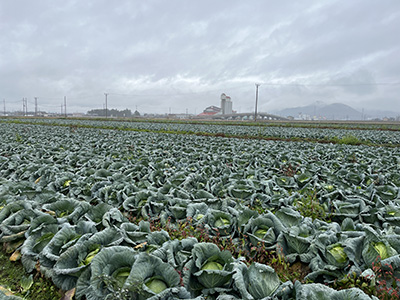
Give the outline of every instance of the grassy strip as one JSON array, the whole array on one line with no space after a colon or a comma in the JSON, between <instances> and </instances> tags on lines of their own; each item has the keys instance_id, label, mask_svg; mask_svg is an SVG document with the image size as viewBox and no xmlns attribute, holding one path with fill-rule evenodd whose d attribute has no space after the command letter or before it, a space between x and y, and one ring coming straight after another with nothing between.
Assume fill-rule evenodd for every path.
<instances>
[{"instance_id":1,"label":"grassy strip","mask_svg":"<svg viewBox=\"0 0 400 300\"><path fill-rule=\"evenodd\" d=\"M98 121L107 121L135 123L145 123L143 122L151 123L182 124L209 125L215 125L222 126L226 125L252 127L250 126L265 127L282 127L305 128L328 129L359 130L397 131L400 131L400 122L361 121L302 121L297 120L287 121L277 120L273 121L269 120L260 120L256 122L252 121L247 121L225 120L226 121L186 119L184 120L170 119L121 118L109 118L95 117L97 118L72 117L66 118L46 117L46 119L55 120L81 120L85 121L89 120ZM18 119L22 120L39 119L43 119L43 117L3 117L4 120L13 120Z\"/></svg>"},{"instance_id":2,"label":"grassy strip","mask_svg":"<svg viewBox=\"0 0 400 300\"><path fill-rule=\"evenodd\" d=\"M100 129L107 130L115 130L139 132L146 132L170 134L191 135L215 137L261 140L281 141L288 142L299 142L326 143L349 145L361 145L375 147L390 147L388 148L400 147L400 144L389 144L373 143L369 141L361 140L354 136L350 135L340 138L335 137L323 139L305 138L291 137L293 138L287 138L272 136L235 135L233 134L200 132L172 130L162 130L130 128L123 126L118 127L112 126L96 125L72 124L62 124L42 122L33 122L17 120L8 120L2 122L7 123L33 125L50 126L69 127L73 133L78 128Z\"/></svg>"},{"instance_id":3,"label":"grassy strip","mask_svg":"<svg viewBox=\"0 0 400 300\"><path fill-rule=\"evenodd\" d=\"M26 274L23 266L19 261L15 262L11 262L6 252L0 251L0 288L3 292L9 295L13 295L22 297L25 299L34 299L49 300L60 299L62 295L49 279L44 278L40 273L36 272L30 276Z\"/></svg>"},{"instance_id":4,"label":"grassy strip","mask_svg":"<svg viewBox=\"0 0 400 300\"><path fill-rule=\"evenodd\" d=\"M355 130L367 130L390 131L400 131L400 123L398 122L361 121L305 121L299 120L287 121L277 120L273 121L269 120L268 121L260 120L258 122L248 121L224 120L226 121L188 119L184 120L170 119L119 118L107 119L103 117L89 118L76 117L62 118L55 118L49 117L45 119L59 120L57 119L66 120L82 120L105 121L111 120L115 122L119 122L140 123L144 122L153 123L180 124L211 125L218 125L216 126L225 125L239 126L276 127L310 128L323 129L332 129ZM43 119L43 117L4 117L5 120L18 119L24 120L35 119Z\"/></svg>"}]
</instances>

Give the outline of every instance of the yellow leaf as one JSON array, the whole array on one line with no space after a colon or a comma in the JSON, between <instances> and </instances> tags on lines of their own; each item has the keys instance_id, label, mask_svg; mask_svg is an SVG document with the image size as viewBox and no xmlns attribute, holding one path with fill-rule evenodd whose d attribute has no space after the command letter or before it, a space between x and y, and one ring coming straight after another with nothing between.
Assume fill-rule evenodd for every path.
<instances>
[{"instance_id":1,"label":"yellow leaf","mask_svg":"<svg viewBox=\"0 0 400 300\"><path fill-rule=\"evenodd\" d=\"M74 288L70 290L65 292L64 296L59 300L72 300L75 294L75 288Z\"/></svg>"},{"instance_id":2,"label":"yellow leaf","mask_svg":"<svg viewBox=\"0 0 400 300\"><path fill-rule=\"evenodd\" d=\"M14 262L19 260L21 258L21 254L19 250L16 251L11 255L9 260Z\"/></svg>"},{"instance_id":3,"label":"yellow leaf","mask_svg":"<svg viewBox=\"0 0 400 300\"><path fill-rule=\"evenodd\" d=\"M148 242L144 242L134 247L134 249L143 248L147 243Z\"/></svg>"},{"instance_id":4,"label":"yellow leaf","mask_svg":"<svg viewBox=\"0 0 400 300\"><path fill-rule=\"evenodd\" d=\"M56 212L49 210L44 212L52 216L56 216Z\"/></svg>"},{"instance_id":5,"label":"yellow leaf","mask_svg":"<svg viewBox=\"0 0 400 300\"><path fill-rule=\"evenodd\" d=\"M11 291L6 288L2 286L0 286L0 291L1 291L7 296L12 296L13 294Z\"/></svg>"}]
</instances>

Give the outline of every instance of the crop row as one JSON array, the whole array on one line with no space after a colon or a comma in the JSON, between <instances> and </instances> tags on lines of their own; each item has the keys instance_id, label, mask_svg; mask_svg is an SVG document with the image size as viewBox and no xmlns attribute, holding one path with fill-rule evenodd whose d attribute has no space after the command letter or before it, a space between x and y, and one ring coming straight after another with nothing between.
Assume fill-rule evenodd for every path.
<instances>
[{"instance_id":1,"label":"crop row","mask_svg":"<svg viewBox=\"0 0 400 300\"><path fill-rule=\"evenodd\" d=\"M82 120L61 119L29 119L17 120L7 119L7 122L23 122L58 125L76 125L90 127L117 129L171 132L220 135L238 137L254 137L261 138L298 139L328 141L349 144L355 144L364 143L369 144L396 145L400 145L400 133L397 131L377 130L369 129L364 130L346 129L324 128L290 127L284 126L280 127L276 126L264 126L266 125L254 126L220 125L172 123L168 122L150 122L108 121L81 119Z\"/></svg>"}]
</instances>

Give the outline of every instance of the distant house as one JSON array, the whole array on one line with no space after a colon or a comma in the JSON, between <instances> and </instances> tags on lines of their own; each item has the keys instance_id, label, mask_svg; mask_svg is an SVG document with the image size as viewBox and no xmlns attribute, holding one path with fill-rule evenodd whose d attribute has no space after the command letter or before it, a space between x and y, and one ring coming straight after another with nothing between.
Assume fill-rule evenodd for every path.
<instances>
[{"instance_id":1,"label":"distant house","mask_svg":"<svg viewBox=\"0 0 400 300\"><path fill-rule=\"evenodd\" d=\"M169 118L174 119L187 119L191 117L189 116L191 115L182 113L180 114L168 114L168 118L171 119Z\"/></svg>"},{"instance_id":2,"label":"distant house","mask_svg":"<svg viewBox=\"0 0 400 300\"><path fill-rule=\"evenodd\" d=\"M198 115L200 116L210 116L215 115L221 112L221 108L216 106L210 106L205 109L204 110L203 112Z\"/></svg>"},{"instance_id":3,"label":"distant house","mask_svg":"<svg viewBox=\"0 0 400 300\"><path fill-rule=\"evenodd\" d=\"M197 116L204 116L202 117L217 115L228 115L236 113L237 112L232 110L232 102L231 97L226 95L225 93L222 93L220 97L221 101L221 107L214 106L210 106L208 107L201 113Z\"/></svg>"}]
</instances>

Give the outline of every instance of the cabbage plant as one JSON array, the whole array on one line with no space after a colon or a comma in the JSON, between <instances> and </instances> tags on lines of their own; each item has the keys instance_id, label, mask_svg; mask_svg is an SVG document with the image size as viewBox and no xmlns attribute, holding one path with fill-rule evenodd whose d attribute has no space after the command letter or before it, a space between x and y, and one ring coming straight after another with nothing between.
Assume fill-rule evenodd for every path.
<instances>
[{"instance_id":1,"label":"cabbage plant","mask_svg":"<svg viewBox=\"0 0 400 300\"><path fill-rule=\"evenodd\" d=\"M348 263L349 260L344 247L341 243L337 243L335 244L329 245L326 249L325 256L329 264L341 268L345 267Z\"/></svg>"},{"instance_id":2,"label":"cabbage plant","mask_svg":"<svg viewBox=\"0 0 400 300\"><path fill-rule=\"evenodd\" d=\"M182 286L180 288L180 277L176 270L169 264L164 262L159 258L147 253L140 253L132 267L129 275L125 281L123 287L138 296L138 299L164 299L173 294L178 294L182 293L187 296L189 295Z\"/></svg>"},{"instance_id":3,"label":"cabbage plant","mask_svg":"<svg viewBox=\"0 0 400 300\"><path fill-rule=\"evenodd\" d=\"M200 223L203 221L201 221L205 216L207 213L209 209L208 205L205 203L190 203L188 205L186 213L187 213L187 217L191 218L196 225L196 223Z\"/></svg>"},{"instance_id":4,"label":"cabbage plant","mask_svg":"<svg viewBox=\"0 0 400 300\"><path fill-rule=\"evenodd\" d=\"M125 222L121 224L120 229L121 233L124 238L125 242L126 242L135 246L139 244L147 241L147 236L151 233L150 228L150 223L144 220L140 221L138 225L129 222Z\"/></svg>"},{"instance_id":5,"label":"cabbage plant","mask_svg":"<svg viewBox=\"0 0 400 300\"><path fill-rule=\"evenodd\" d=\"M305 185L311 183L313 179L313 176L311 172L307 171L306 172L299 174L297 174L293 177L295 178L297 182L300 187L304 187Z\"/></svg>"},{"instance_id":6,"label":"cabbage plant","mask_svg":"<svg viewBox=\"0 0 400 300\"><path fill-rule=\"evenodd\" d=\"M235 210L238 212L236 220L237 220L237 226L239 231L242 232L243 232L245 227L249 222L251 220L258 217L259 215L259 213L257 211L250 209L247 207L241 204L237 204L239 205L235 206Z\"/></svg>"},{"instance_id":7,"label":"cabbage plant","mask_svg":"<svg viewBox=\"0 0 400 300\"><path fill-rule=\"evenodd\" d=\"M23 209L13 212L10 210L3 209L5 213L3 216L4 218L0 224L0 242L8 242L13 241L20 240L25 238L25 234L30 227L31 222L38 214L38 212L30 208L26 209L19 207Z\"/></svg>"},{"instance_id":8,"label":"cabbage plant","mask_svg":"<svg viewBox=\"0 0 400 300\"><path fill-rule=\"evenodd\" d=\"M185 219L187 216L187 208L191 201L190 200L174 198L168 200L168 209L171 213L174 219L177 220Z\"/></svg>"},{"instance_id":9,"label":"cabbage plant","mask_svg":"<svg viewBox=\"0 0 400 300\"><path fill-rule=\"evenodd\" d=\"M362 253L362 257L367 267L371 267L373 263L376 263L382 260L389 258L398 254L398 253L390 244L381 233L375 230L370 226L365 226L364 230L366 234L364 241Z\"/></svg>"},{"instance_id":10,"label":"cabbage plant","mask_svg":"<svg viewBox=\"0 0 400 300\"><path fill-rule=\"evenodd\" d=\"M64 218L70 222L75 223L79 220L81 216L85 214L90 208L90 204L86 202L73 199L62 199L55 202L46 204L43 205L43 210L53 215L58 218Z\"/></svg>"},{"instance_id":11,"label":"cabbage plant","mask_svg":"<svg viewBox=\"0 0 400 300\"><path fill-rule=\"evenodd\" d=\"M353 288L337 291L325 285L319 283L301 284L298 280L295 283L295 289L296 299L322 300L345 300L349 299L356 300L373 300L378 299L372 295L372 298L370 297L361 290L357 288Z\"/></svg>"},{"instance_id":12,"label":"cabbage plant","mask_svg":"<svg viewBox=\"0 0 400 300\"><path fill-rule=\"evenodd\" d=\"M124 294L123 289L126 280L130 274L132 267L139 253L130 247L120 246L113 246L104 249L94 257L89 268L79 278L77 284L77 289L76 293L78 299L85 297L92 300L97 299L99 300L106 299L116 293ZM130 293L130 297L134 297L134 293Z\"/></svg>"},{"instance_id":13,"label":"cabbage plant","mask_svg":"<svg viewBox=\"0 0 400 300\"><path fill-rule=\"evenodd\" d=\"M153 217L158 217L165 209L168 203L169 197L164 195L160 193L156 193L158 194L151 195L143 206L141 210L141 216L146 219Z\"/></svg>"},{"instance_id":14,"label":"cabbage plant","mask_svg":"<svg viewBox=\"0 0 400 300\"><path fill-rule=\"evenodd\" d=\"M161 247L152 252L152 255L156 256L162 259L163 261L168 263L176 269L181 271L188 260L190 259L192 250L195 244L198 244L197 239L193 238L188 238L180 240L174 240L168 241L163 243Z\"/></svg>"},{"instance_id":15,"label":"cabbage plant","mask_svg":"<svg viewBox=\"0 0 400 300\"><path fill-rule=\"evenodd\" d=\"M113 207L103 215L102 222L102 226L103 224L104 228L120 227L122 223L128 222L128 219L120 212L118 208Z\"/></svg>"},{"instance_id":16,"label":"cabbage plant","mask_svg":"<svg viewBox=\"0 0 400 300\"><path fill-rule=\"evenodd\" d=\"M285 228L278 218L273 214L270 211L265 214L261 215L254 219L249 220L249 221L244 227L243 234L248 236L249 240L252 245L256 246L260 243L264 243L267 247L271 247L275 246L278 237L282 230L286 229Z\"/></svg>"},{"instance_id":17,"label":"cabbage plant","mask_svg":"<svg viewBox=\"0 0 400 300\"><path fill-rule=\"evenodd\" d=\"M273 178L275 182L278 186L288 189L295 188L297 187L297 184L294 178L293 177L285 176L281 176Z\"/></svg>"},{"instance_id":18,"label":"cabbage plant","mask_svg":"<svg viewBox=\"0 0 400 300\"><path fill-rule=\"evenodd\" d=\"M53 273L53 267L63 253L68 249L78 242L82 242L90 238L90 237L94 232L91 231L93 227L86 227L77 225L73 226L68 223L65 223L47 244L40 253L39 256L40 266L41 270L46 276L51 277Z\"/></svg>"},{"instance_id":19,"label":"cabbage plant","mask_svg":"<svg viewBox=\"0 0 400 300\"><path fill-rule=\"evenodd\" d=\"M303 217L301 216L299 212L290 207L281 207L275 214L276 216L285 227L289 227L297 225L302 221Z\"/></svg>"},{"instance_id":20,"label":"cabbage plant","mask_svg":"<svg viewBox=\"0 0 400 300\"><path fill-rule=\"evenodd\" d=\"M315 254L315 230L313 225L310 219L305 219L301 225L288 228L284 230L277 240L278 242L278 247L282 250L286 257L289 262L294 262L298 256L302 262L309 263Z\"/></svg>"},{"instance_id":21,"label":"cabbage plant","mask_svg":"<svg viewBox=\"0 0 400 300\"><path fill-rule=\"evenodd\" d=\"M279 287L282 284L278 276L275 272L274 269L269 266L257 263L253 263L247 268L243 263L239 263L235 265L234 272L235 270L233 277L234 281L234 285L241 295L243 299L248 300L259 299L263 299L267 297L271 297Z\"/></svg>"},{"instance_id":22,"label":"cabbage plant","mask_svg":"<svg viewBox=\"0 0 400 300\"><path fill-rule=\"evenodd\" d=\"M360 214L367 214L369 210L369 208L365 203L365 201L361 198L350 198L345 201L339 200L335 200L334 199L333 204L335 211L335 218L342 220L346 218L350 218L354 219L358 218Z\"/></svg>"},{"instance_id":23,"label":"cabbage plant","mask_svg":"<svg viewBox=\"0 0 400 300\"><path fill-rule=\"evenodd\" d=\"M238 180L228 187L228 194L234 198L246 200L244 199L250 199L252 194L256 192L257 191L255 187L253 182L249 180Z\"/></svg>"},{"instance_id":24,"label":"cabbage plant","mask_svg":"<svg viewBox=\"0 0 400 300\"><path fill-rule=\"evenodd\" d=\"M366 240L363 251L362 252L362 256L367 266L371 267L373 263L377 263L379 261L389 258L398 254L396 250L386 241L375 242Z\"/></svg>"},{"instance_id":25,"label":"cabbage plant","mask_svg":"<svg viewBox=\"0 0 400 300\"><path fill-rule=\"evenodd\" d=\"M199 243L194 246L192 252L192 258L185 266L183 270L184 274L184 283L188 290L195 295L199 295L201 291L204 294L212 294L216 292L230 291L230 287L233 273L233 261L232 254L227 251L220 251L216 245L211 243Z\"/></svg>"},{"instance_id":26,"label":"cabbage plant","mask_svg":"<svg viewBox=\"0 0 400 300\"><path fill-rule=\"evenodd\" d=\"M392 200L398 198L399 194L399 189L400 188L389 185L384 185L380 186L376 186L375 188L378 196L384 201Z\"/></svg>"},{"instance_id":27,"label":"cabbage plant","mask_svg":"<svg viewBox=\"0 0 400 300\"><path fill-rule=\"evenodd\" d=\"M382 222L386 222L394 226L400 226L400 207L396 204L392 202L389 202L389 204L385 206L385 208L379 210L378 214L377 215L378 219L382 221Z\"/></svg>"},{"instance_id":28,"label":"cabbage plant","mask_svg":"<svg viewBox=\"0 0 400 300\"><path fill-rule=\"evenodd\" d=\"M59 229L59 225L56 219L51 216L46 214L43 214L32 220L31 225L27 233L27 238L21 248L21 253L22 257L21 260L27 272L31 272L34 268L39 258L40 253L42 252L45 247L52 239Z\"/></svg>"},{"instance_id":29,"label":"cabbage plant","mask_svg":"<svg viewBox=\"0 0 400 300\"><path fill-rule=\"evenodd\" d=\"M97 226L101 224L103 220L103 216L114 207L106 203L100 203L96 205L91 205L87 212L84 214L82 218L89 221L94 222Z\"/></svg>"},{"instance_id":30,"label":"cabbage plant","mask_svg":"<svg viewBox=\"0 0 400 300\"><path fill-rule=\"evenodd\" d=\"M76 243L61 254L59 258L52 268L52 277L53 281L56 285L64 290L68 290L74 287L78 278L81 274L91 263L93 259L104 247L118 245L124 240L120 232L113 228L107 228L100 232L92 235L89 239Z\"/></svg>"},{"instance_id":31,"label":"cabbage plant","mask_svg":"<svg viewBox=\"0 0 400 300\"><path fill-rule=\"evenodd\" d=\"M210 209L205 217L202 221L204 222L205 226L212 235L219 235L223 236L234 235L236 228L236 220L230 212L221 211L221 210Z\"/></svg>"}]
</instances>

